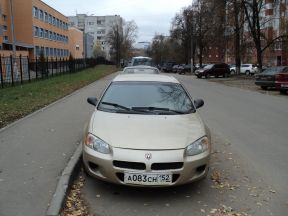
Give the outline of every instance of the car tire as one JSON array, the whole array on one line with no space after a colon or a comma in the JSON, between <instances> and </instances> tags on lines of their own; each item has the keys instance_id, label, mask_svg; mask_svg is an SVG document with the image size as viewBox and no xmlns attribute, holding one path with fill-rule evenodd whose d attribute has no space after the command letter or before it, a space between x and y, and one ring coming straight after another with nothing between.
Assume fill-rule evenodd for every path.
<instances>
[{"instance_id":1,"label":"car tire","mask_svg":"<svg viewBox=\"0 0 288 216\"><path fill-rule=\"evenodd\" d=\"M280 92L280 94L286 94L287 92L287 90L281 89Z\"/></svg>"},{"instance_id":2,"label":"car tire","mask_svg":"<svg viewBox=\"0 0 288 216\"><path fill-rule=\"evenodd\" d=\"M197 78L202 78L202 75L197 75Z\"/></svg>"},{"instance_id":3,"label":"car tire","mask_svg":"<svg viewBox=\"0 0 288 216\"><path fill-rule=\"evenodd\" d=\"M250 75L250 71L248 70L246 71L245 72L246 75Z\"/></svg>"},{"instance_id":4,"label":"car tire","mask_svg":"<svg viewBox=\"0 0 288 216\"><path fill-rule=\"evenodd\" d=\"M235 74L235 70L231 70L231 73L234 74Z\"/></svg>"},{"instance_id":5,"label":"car tire","mask_svg":"<svg viewBox=\"0 0 288 216\"><path fill-rule=\"evenodd\" d=\"M267 90L269 88L266 86L261 86L262 91L263 90Z\"/></svg>"},{"instance_id":6,"label":"car tire","mask_svg":"<svg viewBox=\"0 0 288 216\"><path fill-rule=\"evenodd\" d=\"M210 78L209 74L206 74L205 77L206 79Z\"/></svg>"}]
</instances>

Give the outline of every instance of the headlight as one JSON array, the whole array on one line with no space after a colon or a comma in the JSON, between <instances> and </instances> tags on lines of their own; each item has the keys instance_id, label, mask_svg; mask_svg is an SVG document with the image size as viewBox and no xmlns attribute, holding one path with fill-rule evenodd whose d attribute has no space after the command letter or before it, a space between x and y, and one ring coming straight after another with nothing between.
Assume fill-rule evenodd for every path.
<instances>
[{"instance_id":1,"label":"headlight","mask_svg":"<svg viewBox=\"0 0 288 216\"><path fill-rule=\"evenodd\" d=\"M209 148L209 139L205 136L204 136L188 146L187 146L186 150L186 154L187 156L191 156L199 154L204 152L208 150Z\"/></svg>"},{"instance_id":2,"label":"headlight","mask_svg":"<svg viewBox=\"0 0 288 216\"><path fill-rule=\"evenodd\" d=\"M92 149L93 149L98 152L105 154L109 154L111 152L111 148L110 148L109 144L108 144L102 140L95 136L91 134L88 134L85 141L85 145Z\"/></svg>"}]
</instances>

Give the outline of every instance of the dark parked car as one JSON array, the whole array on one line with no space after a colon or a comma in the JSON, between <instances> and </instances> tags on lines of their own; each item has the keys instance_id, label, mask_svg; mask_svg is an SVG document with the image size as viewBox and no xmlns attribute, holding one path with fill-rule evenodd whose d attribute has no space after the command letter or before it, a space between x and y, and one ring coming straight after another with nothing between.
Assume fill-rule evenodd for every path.
<instances>
[{"instance_id":1,"label":"dark parked car","mask_svg":"<svg viewBox=\"0 0 288 216\"><path fill-rule=\"evenodd\" d=\"M206 78L210 78L208 77L213 76L217 78L219 76L228 77L230 74L230 68L227 64L223 63L219 63L221 64L214 64L206 65L205 67L197 69L195 72L195 75L199 78L205 77Z\"/></svg>"},{"instance_id":2,"label":"dark parked car","mask_svg":"<svg viewBox=\"0 0 288 216\"><path fill-rule=\"evenodd\" d=\"M282 73L280 73L276 75L276 79L275 84L276 88L280 91L280 93L284 94L287 93L288 89L288 73L286 72Z\"/></svg>"},{"instance_id":3,"label":"dark parked car","mask_svg":"<svg viewBox=\"0 0 288 216\"><path fill-rule=\"evenodd\" d=\"M269 88L274 88L276 87L275 83L276 79L276 75L280 73L287 73L288 71L288 66L279 66L277 67L272 67L268 68L264 71L261 73L256 75L255 78L255 84L259 86L263 89L265 90Z\"/></svg>"},{"instance_id":4,"label":"dark parked car","mask_svg":"<svg viewBox=\"0 0 288 216\"><path fill-rule=\"evenodd\" d=\"M182 65L182 67L179 67L178 73L180 74L191 73L191 64L185 64L187 65ZM194 65L194 67L194 72L196 69Z\"/></svg>"},{"instance_id":5,"label":"dark parked car","mask_svg":"<svg viewBox=\"0 0 288 216\"><path fill-rule=\"evenodd\" d=\"M162 71L165 72L172 72L173 66L177 64L174 62L166 62L168 63L164 63L164 65L162 67Z\"/></svg>"}]
</instances>

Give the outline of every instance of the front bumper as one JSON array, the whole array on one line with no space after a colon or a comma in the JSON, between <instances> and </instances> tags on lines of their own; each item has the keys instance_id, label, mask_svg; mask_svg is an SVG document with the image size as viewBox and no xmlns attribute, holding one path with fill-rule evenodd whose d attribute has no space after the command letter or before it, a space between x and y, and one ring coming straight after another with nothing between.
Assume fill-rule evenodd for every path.
<instances>
[{"instance_id":1,"label":"front bumper","mask_svg":"<svg viewBox=\"0 0 288 216\"><path fill-rule=\"evenodd\" d=\"M124 172L137 173L162 174L171 173L172 175L172 183L162 186L171 186L184 184L198 180L206 176L209 169L210 152L208 151L198 155L192 156L184 156L184 149L172 150L137 150L127 149L113 148L113 153L109 155L99 153L83 145L83 160L86 171L92 176L99 179L113 183L127 185L124 181ZM146 159L144 155L151 152L152 156L150 160ZM141 185L128 184L132 186L143 186Z\"/></svg>"}]
</instances>

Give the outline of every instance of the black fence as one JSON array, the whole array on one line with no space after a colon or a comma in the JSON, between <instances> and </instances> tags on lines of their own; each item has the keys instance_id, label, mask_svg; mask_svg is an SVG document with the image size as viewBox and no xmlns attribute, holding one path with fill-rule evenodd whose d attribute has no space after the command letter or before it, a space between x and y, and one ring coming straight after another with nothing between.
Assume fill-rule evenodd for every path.
<instances>
[{"instance_id":1,"label":"black fence","mask_svg":"<svg viewBox=\"0 0 288 216\"><path fill-rule=\"evenodd\" d=\"M14 86L17 84L22 84L26 82L35 81L43 79L46 79L50 77L57 76L68 73L72 73L80 71L84 69L94 67L100 64L113 64L103 58L89 59L63 59L59 58L51 59L43 59L37 58L32 60L27 57L18 57L14 58L11 56L9 57L0 57L0 80L2 88L9 86Z\"/></svg>"}]
</instances>

